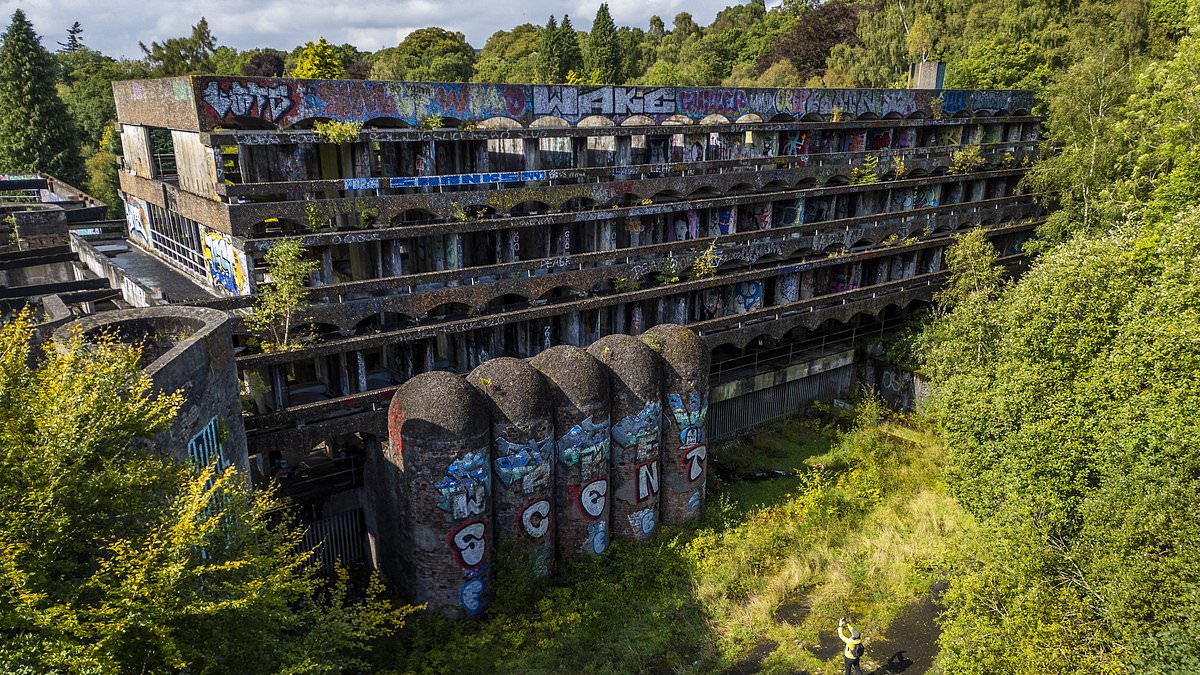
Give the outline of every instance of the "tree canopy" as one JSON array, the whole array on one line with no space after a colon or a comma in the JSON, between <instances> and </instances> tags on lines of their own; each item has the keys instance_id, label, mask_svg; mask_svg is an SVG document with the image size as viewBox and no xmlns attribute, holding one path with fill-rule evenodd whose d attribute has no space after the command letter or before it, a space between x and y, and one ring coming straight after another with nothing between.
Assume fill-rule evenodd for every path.
<instances>
[{"instance_id":1,"label":"tree canopy","mask_svg":"<svg viewBox=\"0 0 1200 675\"><path fill-rule=\"evenodd\" d=\"M149 437L171 421L181 400L180 394L157 394L140 367L140 349L108 341L85 347L78 336L64 345L50 345L31 366L28 349L33 329L26 314L0 327L0 500L0 670L7 672L338 672L359 662L373 637L396 628L406 615L381 598L378 581L368 583L365 602L352 602L346 574L325 582L299 544L303 532L286 521L275 525L281 505L267 492L254 493L235 468L186 467L135 442Z\"/></svg>"},{"instance_id":2,"label":"tree canopy","mask_svg":"<svg viewBox=\"0 0 1200 675\"><path fill-rule=\"evenodd\" d=\"M77 131L66 106L60 98L55 86L58 70L52 56L43 46L23 12L17 9L0 41L0 171L15 173L45 172L56 176L74 185L82 185L84 178Z\"/></svg>"},{"instance_id":3,"label":"tree canopy","mask_svg":"<svg viewBox=\"0 0 1200 675\"><path fill-rule=\"evenodd\" d=\"M467 43L464 34L435 27L428 27L413 31L396 47L386 48L375 53L371 74L374 79L391 80L465 82L471 80L475 63L475 50Z\"/></svg>"}]
</instances>

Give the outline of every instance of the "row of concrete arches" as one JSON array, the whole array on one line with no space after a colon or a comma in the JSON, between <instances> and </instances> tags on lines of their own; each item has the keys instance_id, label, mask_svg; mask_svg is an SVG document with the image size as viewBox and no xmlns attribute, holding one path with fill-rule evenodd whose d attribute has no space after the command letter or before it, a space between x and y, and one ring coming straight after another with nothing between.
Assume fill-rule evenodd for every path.
<instances>
[{"instance_id":1,"label":"row of concrete arches","mask_svg":"<svg viewBox=\"0 0 1200 675\"><path fill-rule=\"evenodd\" d=\"M865 112L851 118L829 113L812 112L799 116L780 113L767 117L754 113L732 116L713 114L700 118L679 114L664 116L633 115L628 117L614 117L603 115L587 115L573 122L565 118L551 115L540 116L525 124L515 118L500 116L479 120L466 120L442 116L440 130L451 130L468 128L486 130L494 129L626 127L693 127L728 124L780 123L815 123L915 119L927 119L933 116L929 111L919 110L903 115L894 111L881 116L872 112ZM268 131L311 130L319 122L338 121L334 117L317 116L299 119L286 126L278 126L264 119L247 116L234 116L225 120L218 129L253 131ZM979 109L972 111L963 110L945 117L949 119L986 119L1030 115L1027 109L1004 110ZM401 119L390 117L378 117L363 121L363 129L410 129L415 127ZM681 133L675 129L670 133Z\"/></svg>"}]
</instances>

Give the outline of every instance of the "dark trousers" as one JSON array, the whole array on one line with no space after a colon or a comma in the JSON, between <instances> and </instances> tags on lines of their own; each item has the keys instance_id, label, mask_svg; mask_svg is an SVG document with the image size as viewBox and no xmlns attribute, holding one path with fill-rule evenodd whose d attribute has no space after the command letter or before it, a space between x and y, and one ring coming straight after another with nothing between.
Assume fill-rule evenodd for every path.
<instances>
[{"instance_id":1,"label":"dark trousers","mask_svg":"<svg viewBox=\"0 0 1200 675\"><path fill-rule=\"evenodd\" d=\"M843 656L844 660L844 675L851 675L851 669L853 668L857 673L857 675L863 675L863 671L861 670L859 658L851 658Z\"/></svg>"}]
</instances>

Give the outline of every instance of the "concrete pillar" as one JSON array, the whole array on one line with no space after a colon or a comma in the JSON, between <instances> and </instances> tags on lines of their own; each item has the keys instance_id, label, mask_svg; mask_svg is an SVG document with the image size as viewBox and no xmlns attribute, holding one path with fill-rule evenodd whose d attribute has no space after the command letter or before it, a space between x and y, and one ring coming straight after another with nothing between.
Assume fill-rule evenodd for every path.
<instances>
[{"instance_id":1,"label":"concrete pillar","mask_svg":"<svg viewBox=\"0 0 1200 675\"><path fill-rule=\"evenodd\" d=\"M346 352L340 352L336 355L339 377L339 390L342 396L351 394L349 371Z\"/></svg>"},{"instance_id":2,"label":"concrete pillar","mask_svg":"<svg viewBox=\"0 0 1200 675\"><path fill-rule=\"evenodd\" d=\"M493 454L493 488L494 539L497 547L507 548L524 563L523 570L540 577L550 575L554 568L554 425L549 393L540 373L526 362L515 358L502 357L484 363L469 374L468 379L483 395L490 413Z\"/></svg>"},{"instance_id":3,"label":"concrete pillar","mask_svg":"<svg viewBox=\"0 0 1200 675\"><path fill-rule=\"evenodd\" d=\"M529 361L546 378L555 412L555 430L557 461L555 483L555 516L557 523L556 546L560 560L601 555L607 548L609 538L610 496L609 476L610 454L608 377L598 361L586 352L575 347L562 345L546 350Z\"/></svg>"},{"instance_id":4,"label":"concrete pillar","mask_svg":"<svg viewBox=\"0 0 1200 675\"><path fill-rule=\"evenodd\" d=\"M492 594L492 555L491 468L489 444L490 426L483 397L461 377L447 372L431 372L414 377L401 386L392 399L388 415L390 444L380 453L371 454L365 477L368 529L377 536L381 572L415 603L427 603L431 609L451 618L478 616L485 610Z\"/></svg>"},{"instance_id":5,"label":"concrete pillar","mask_svg":"<svg viewBox=\"0 0 1200 675\"><path fill-rule=\"evenodd\" d=\"M663 418L661 518L663 523L670 525L680 524L699 516L704 505L707 456L705 424L707 416L710 355L707 345L692 331L676 324L661 324L650 329L641 339L660 356L663 379Z\"/></svg>"},{"instance_id":6,"label":"concrete pillar","mask_svg":"<svg viewBox=\"0 0 1200 675\"><path fill-rule=\"evenodd\" d=\"M384 242L385 250L385 274L391 276L401 276L404 274L403 265L403 243L398 238Z\"/></svg>"},{"instance_id":7,"label":"concrete pillar","mask_svg":"<svg viewBox=\"0 0 1200 675\"><path fill-rule=\"evenodd\" d=\"M534 138L522 138L523 148L525 171L533 171L541 169L540 139Z\"/></svg>"},{"instance_id":8,"label":"concrete pillar","mask_svg":"<svg viewBox=\"0 0 1200 675\"><path fill-rule=\"evenodd\" d=\"M615 146L615 155L616 165L621 166L628 166L632 164L632 136L614 136Z\"/></svg>"},{"instance_id":9,"label":"concrete pillar","mask_svg":"<svg viewBox=\"0 0 1200 675\"><path fill-rule=\"evenodd\" d=\"M655 353L643 342L631 336L616 334L600 339L587 351L605 366L609 376L611 429L611 525L613 538L641 541L647 540L655 534L659 520L659 502L661 471L660 445L662 412L661 399L662 384L659 364Z\"/></svg>"},{"instance_id":10,"label":"concrete pillar","mask_svg":"<svg viewBox=\"0 0 1200 675\"><path fill-rule=\"evenodd\" d=\"M571 137L572 150L574 155L574 168L585 168L589 166L588 137Z\"/></svg>"},{"instance_id":11,"label":"concrete pillar","mask_svg":"<svg viewBox=\"0 0 1200 675\"><path fill-rule=\"evenodd\" d=\"M334 283L334 279L332 257L332 247L326 246L321 249L320 285L329 285Z\"/></svg>"},{"instance_id":12,"label":"concrete pillar","mask_svg":"<svg viewBox=\"0 0 1200 675\"><path fill-rule=\"evenodd\" d=\"M364 392L368 389L366 364L365 359L365 354L361 351L356 351L356 368L358 392Z\"/></svg>"}]
</instances>

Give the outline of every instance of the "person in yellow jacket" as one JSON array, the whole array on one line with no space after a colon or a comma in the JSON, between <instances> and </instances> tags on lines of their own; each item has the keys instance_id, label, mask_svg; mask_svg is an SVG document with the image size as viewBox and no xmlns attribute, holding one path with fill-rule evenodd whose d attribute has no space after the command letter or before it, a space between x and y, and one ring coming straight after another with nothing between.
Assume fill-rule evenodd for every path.
<instances>
[{"instance_id":1,"label":"person in yellow jacket","mask_svg":"<svg viewBox=\"0 0 1200 675\"><path fill-rule=\"evenodd\" d=\"M848 623L843 616L839 621L838 634L845 645L844 656L844 675L851 675L852 668L859 675L864 675L859 662L864 650L862 636L859 630ZM846 636L845 629L848 625L850 629L850 634Z\"/></svg>"}]
</instances>

